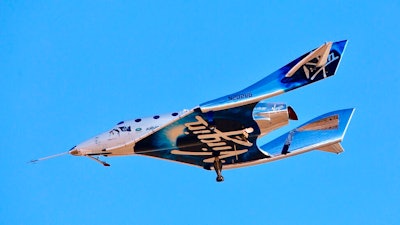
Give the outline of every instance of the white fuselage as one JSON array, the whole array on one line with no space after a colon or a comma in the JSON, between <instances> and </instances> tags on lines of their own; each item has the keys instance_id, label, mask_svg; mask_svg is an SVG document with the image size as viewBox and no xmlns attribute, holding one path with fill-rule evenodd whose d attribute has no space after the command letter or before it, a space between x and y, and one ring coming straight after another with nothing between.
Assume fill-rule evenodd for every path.
<instances>
[{"instance_id":1,"label":"white fuselage","mask_svg":"<svg viewBox=\"0 0 400 225\"><path fill-rule=\"evenodd\" d=\"M109 131L102 133L79 144L70 150L70 154L78 156L90 156L94 155L113 156L130 155L134 154L134 146L136 142L150 135L164 126L180 118L188 113L188 109L183 111L167 114L157 115L155 116L120 122Z\"/></svg>"}]
</instances>

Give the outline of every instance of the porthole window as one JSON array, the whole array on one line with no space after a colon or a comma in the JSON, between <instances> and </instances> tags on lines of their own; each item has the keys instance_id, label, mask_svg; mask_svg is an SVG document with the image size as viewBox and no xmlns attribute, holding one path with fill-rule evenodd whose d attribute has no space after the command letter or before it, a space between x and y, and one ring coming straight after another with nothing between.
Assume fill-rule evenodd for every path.
<instances>
[{"instance_id":1,"label":"porthole window","mask_svg":"<svg viewBox=\"0 0 400 225\"><path fill-rule=\"evenodd\" d=\"M155 119L159 119L161 117L157 115L153 117Z\"/></svg>"},{"instance_id":2,"label":"porthole window","mask_svg":"<svg viewBox=\"0 0 400 225\"><path fill-rule=\"evenodd\" d=\"M142 120L140 119L135 119L135 122L140 122Z\"/></svg>"},{"instance_id":3,"label":"porthole window","mask_svg":"<svg viewBox=\"0 0 400 225\"><path fill-rule=\"evenodd\" d=\"M175 112L171 114L173 115L171 116L177 116L179 114Z\"/></svg>"}]
</instances>

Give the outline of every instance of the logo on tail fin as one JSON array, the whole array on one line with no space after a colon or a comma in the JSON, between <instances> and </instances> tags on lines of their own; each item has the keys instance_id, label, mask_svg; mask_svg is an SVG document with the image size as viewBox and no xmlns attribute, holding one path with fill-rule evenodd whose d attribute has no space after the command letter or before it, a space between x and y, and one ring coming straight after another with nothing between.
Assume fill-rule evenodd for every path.
<instances>
[{"instance_id":1,"label":"logo on tail fin","mask_svg":"<svg viewBox=\"0 0 400 225\"><path fill-rule=\"evenodd\" d=\"M303 65L303 70L305 75L308 80L314 81L315 78L321 73L323 77L324 78L328 77L328 72L330 72L325 69L330 63L339 59L339 56L335 56L334 52L331 52L328 56L326 60L326 63L319 67L317 66L320 64L323 57L322 56L318 56Z\"/></svg>"}]
</instances>

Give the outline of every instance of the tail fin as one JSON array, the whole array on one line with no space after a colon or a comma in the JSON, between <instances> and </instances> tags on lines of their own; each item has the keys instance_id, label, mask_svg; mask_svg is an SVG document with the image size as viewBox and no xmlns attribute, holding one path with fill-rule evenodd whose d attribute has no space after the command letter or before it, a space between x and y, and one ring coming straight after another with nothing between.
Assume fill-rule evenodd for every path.
<instances>
[{"instance_id":1,"label":"tail fin","mask_svg":"<svg viewBox=\"0 0 400 225\"><path fill-rule=\"evenodd\" d=\"M318 48L310 52L295 60L287 65L288 66L290 65L289 71L285 74L285 78L281 80L286 83L291 82L297 82L302 81L302 86L328 77L334 75L337 69L343 52L347 43L347 39L343 41L335 42L336 43L328 42L324 44Z\"/></svg>"},{"instance_id":2,"label":"tail fin","mask_svg":"<svg viewBox=\"0 0 400 225\"><path fill-rule=\"evenodd\" d=\"M258 102L264 99L272 97L312 83L331 76L334 75L337 69L346 45L348 41L344 40L345 41L333 42L329 42L324 44L318 48L311 51L299 57L263 79L252 85L236 93L206 102L200 105L201 112L216 111L239 106Z\"/></svg>"}]
</instances>

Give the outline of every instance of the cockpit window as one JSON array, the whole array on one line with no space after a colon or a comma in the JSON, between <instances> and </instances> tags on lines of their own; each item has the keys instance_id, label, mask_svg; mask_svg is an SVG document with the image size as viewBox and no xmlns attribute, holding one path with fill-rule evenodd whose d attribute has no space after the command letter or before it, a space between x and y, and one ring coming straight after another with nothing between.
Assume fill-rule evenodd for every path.
<instances>
[{"instance_id":1,"label":"cockpit window","mask_svg":"<svg viewBox=\"0 0 400 225\"><path fill-rule=\"evenodd\" d=\"M120 121L122 122L117 123L117 125L120 125L124 123L124 121Z\"/></svg>"},{"instance_id":2,"label":"cockpit window","mask_svg":"<svg viewBox=\"0 0 400 225\"><path fill-rule=\"evenodd\" d=\"M131 127L129 126L123 126L118 128L120 129L120 130L124 132L129 131L131 131Z\"/></svg>"},{"instance_id":3,"label":"cockpit window","mask_svg":"<svg viewBox=\"0 0 400 225\"><path fill-rule=\"evenodd\" d=\"M135 122L140 122L142 120L140 119L135 119Z\"/></svg>"}]
</instances>

